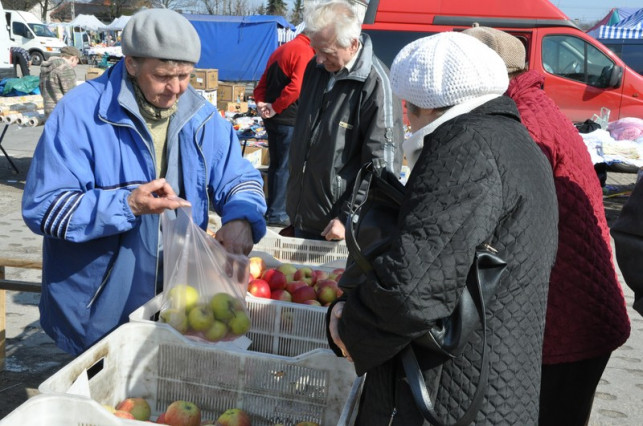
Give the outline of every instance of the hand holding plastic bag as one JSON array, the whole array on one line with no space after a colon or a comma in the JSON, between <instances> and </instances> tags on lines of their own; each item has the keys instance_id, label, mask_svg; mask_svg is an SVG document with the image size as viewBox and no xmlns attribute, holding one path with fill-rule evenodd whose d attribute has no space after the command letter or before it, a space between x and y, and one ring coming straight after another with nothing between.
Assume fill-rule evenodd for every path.
<instances>
[{"instance_id":1,"label":"hand holding plastic bag","mask_svg":"<svg viewBox=\"0 0 643 426\"><path fill-rule=\"evenodd\" d=\"M245 301L248 282L248 260L246 256L228 253L223 246L192 221L191 207L182 207L175 210L169 210L163 213L161 219L163 242L164 275L163 280L164 296L160 315L161 321L166 322L183 334L197 340L216 341L233 339L246 333L251 326Z\"/></svg>"}]
</instances>

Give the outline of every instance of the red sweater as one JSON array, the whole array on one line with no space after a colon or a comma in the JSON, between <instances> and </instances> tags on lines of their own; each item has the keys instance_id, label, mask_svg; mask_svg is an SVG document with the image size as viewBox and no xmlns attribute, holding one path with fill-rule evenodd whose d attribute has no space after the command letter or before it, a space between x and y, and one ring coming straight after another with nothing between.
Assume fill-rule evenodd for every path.
<instances>
[{"instance_id":1,"label":"red sweater","mask_svg":"<svg viewBox=\"0 0 643 426\"><path fill-rule=\"evenodd\" d=\"M624 296L613 265L609 231L605 215L601 187L586 147L577 130L542 89L544 77L536 71L528 71L511 80L506 94L516 102L523 122L530 134L548 158L553 170L559 208L559 245L555 264L551 273L545 329L543 352L543 364L567 363L595 357L609 353L624 343L629 336L630 328Z\"/></svg>"},{"instance_id":2,"label":"red sweater","mask_svg":"<svg viewBox=\"0 0 643 426\"><path fill-rule=\"evenodd\" d=\"M314 52L310 45L310 40L305 34L300 34L292 40L280 46L271 54L264 72L258 84L254 90L255 101L272 103L273 108L277 114L272 119L281 124L293 125L297 110L297 103L300 93L304 74L307 64L314 57Z\"/></svg>"}]
</instances>

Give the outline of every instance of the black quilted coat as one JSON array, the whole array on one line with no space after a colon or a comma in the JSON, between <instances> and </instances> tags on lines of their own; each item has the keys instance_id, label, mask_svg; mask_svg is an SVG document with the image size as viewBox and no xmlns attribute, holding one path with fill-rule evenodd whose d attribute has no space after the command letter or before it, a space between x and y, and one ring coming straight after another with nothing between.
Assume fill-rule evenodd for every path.
<instances>
[{"instance_id":1,"label":"black quilted coat","mask_svg":"<svg viewBox=\"0 0 643 426\"><path fill-rule=\"evenodd\" d=\"M503 96L444 123L425 138L422 152L410 176L391 250L375 260L375 267L379 282L371 280L348 294L339 327L340 334L354 360L357 374L367 373L357 425L388 425L395 407L392 425L422 425L424 421L415 406L395 355L436 320L449 314L456 305L477 245L489 239L508 264L497 293L487 308L491 367L488 388L475 424L537 425L542 347L548 282L557 247L557 203L550 164L521 124L516 106L511 99ZM424 352L416 351L430 392L436 399L437 411L445 423L453 423L467 409L479 372L481 336L476 332L462 357L437 366Z\"/></svg>"}]
</instances>

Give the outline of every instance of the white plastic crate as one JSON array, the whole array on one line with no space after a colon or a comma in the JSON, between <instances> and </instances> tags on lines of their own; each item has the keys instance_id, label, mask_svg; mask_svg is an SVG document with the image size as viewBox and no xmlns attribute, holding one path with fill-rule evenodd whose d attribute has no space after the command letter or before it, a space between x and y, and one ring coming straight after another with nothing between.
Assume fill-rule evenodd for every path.
<instances>
[{"instance_id":1,"label":"white plastic crate","mask_svg":"<svg viewBox=\"0 0 643 426\"><path fill-rule=\"evenodd\" d=\"M288 356L297 356L315 349L329 349L326 336L325 319L327 308L310 305L292 303L260 298L247 294L246 301L252 324L250 330L245 336L251 340L248 350L277 355ZM135 322L156 323L154 320L161 309L162 301L162 294L155 297L129 315L129 320ZM171 327L166 324L158 324L162 326Z\"/></svg>"},{"instance_id":2,"label":"white plastic crate","mask_svg":"<svg viewBox=\"0 0 643 426\"><path fill-rule=\"evenodd\" d=\"M355 376L353 365L342 358L338 358L329 350L318 349L296 357L289 357L246 351L219 350L216 345L201 344L187 341L175 330L155 324L130 322L119 327L57 372L38 387L41 393L67 393L85 371L90 371L88 385L91 398L100 403L114 405L126 397L135 396L146 398L152 407L153 418L162 413L171 402L177 400L188 400L200 407L203 419L215 419L228 408L242 408L251 415L253 426L271 426L277 423L294 424L300 421L311 421L330 426L352 424L362 381Z\"/></svg>"},{"instance_id":3,"label":"white plastic crate","mask_svg":"<svg viewBox=\"0 0 643 426\"><path fill-rule=\"evenodd\" d=\"M309 265L320 265L333 263L339 267L343 267L348 256L348 249L344 241L333 242L287 237L282 236L272 230L268 229L267 233L258 243L254 245L253 250L267 253L282 262L288 262Z\"/></svg>"},{"instance_id":4,"label":"white plastic crate","mask_svg":"<svg viewBox=\"0 0 643 426\"><path fill-rule=\"evenodd\" d=\"M72 395L48 394L39 394L29 399L15 409L0 421L0 426L17 426L36 425L59 426L108 426L141 425L141 422L119 418L115 416L97 402L93 400Z\"/></svg>"}]
</instances>

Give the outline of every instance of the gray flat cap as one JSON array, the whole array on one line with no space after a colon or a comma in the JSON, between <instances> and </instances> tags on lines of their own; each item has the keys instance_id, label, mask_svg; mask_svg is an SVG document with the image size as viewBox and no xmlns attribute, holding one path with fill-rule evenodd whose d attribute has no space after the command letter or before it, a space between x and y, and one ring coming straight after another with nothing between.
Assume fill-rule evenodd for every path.
<instances>
[{"instance_id":1,"label":"gray flat cap","mask_svg":"<svg viewBox=\"0 0 643 426\"><path fill-rule=\"evenodd\" d=\"M127 56L164 59L197 63L200 57L201 47L199 36L192 24L180 14L172 10L166 9L148 9L137 13L130 19L123 30L121 39L122 47L122 53Z\"/></svg>"}]
</instances>

